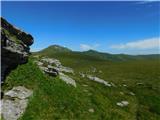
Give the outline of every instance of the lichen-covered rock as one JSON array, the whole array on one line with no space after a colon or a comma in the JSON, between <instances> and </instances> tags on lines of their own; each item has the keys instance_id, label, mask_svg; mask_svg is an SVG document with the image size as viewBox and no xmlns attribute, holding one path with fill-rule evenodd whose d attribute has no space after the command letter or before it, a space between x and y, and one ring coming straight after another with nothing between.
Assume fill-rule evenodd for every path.
<instances>
[{"instance_id":1,"label":"lichen-covered rock","mask_svg":"<svg viewBox=\"0 0 160 120\"><path fill-rule=\"evenodd\" d=\"M10 71L11 70L17 67L17 65L26 63L28 59L29 54L30 54L29 50L30 50L29 46L33 43L33 37L31 35L24 32L18 29L9 23L3 18L1 18L1 78L2 82L5 78L5 77Z\"/></svg>"}]
</instances>

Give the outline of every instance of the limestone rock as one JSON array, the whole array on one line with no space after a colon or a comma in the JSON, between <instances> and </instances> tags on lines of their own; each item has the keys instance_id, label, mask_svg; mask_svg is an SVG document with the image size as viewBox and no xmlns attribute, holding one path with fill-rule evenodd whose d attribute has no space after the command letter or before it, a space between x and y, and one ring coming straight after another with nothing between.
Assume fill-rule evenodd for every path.
<instances>
[{"instance_id":1,"label":"limestone rock","mask_svg":"<svg viewBox=\"0 0 160 120\"><path fill-rule=\"evenodd\" d=\"M68 84L70 84L74 86L75 87L76 87L76 83L75 80L74 80L68 76L61 72L70 73L74 74L72 73L74 73L73 69L68 67L62 66L61 62L59 60L52 58L46 58L44 57L38 61L36 61L37 64L42 71L47 74L51 76L55 76L54 77L59 75L60 79L64 81Z\"/></svg>"},{"instance_id":2,"label":"limestone rock","mask_svg":"<svg viewBox=\"0 0 160 120\"><path fill-rule=\"evenodd\" d=\"M129 102L127 101L120 101L122 102L117 102L117 105L121 107L123 107L128 106Z\"/></svg>"},{"instance_id":3,"label":"limestone rock","mask_svg":"<svg viewBox=\"0 0 160 120\"><path fill-rule=\"evenodd\" d=\"M14 98L25 99L29 97L32 93L32 91L28 89L26 89L26 88L22 86L17 86L19 87L13 87L13 89L3 94L6 96L8 96Z\"/></svg>"},{"instance_id":4,"label":"limestone rock","mask_svg":"<svg viewBox=\"0 0 160 120\"><path fill-rule=\"evenodd\" d=\"M129 92L130 95L135 96L135 93L131 92Z\"/></svg>"},{"instance_id":5,"label":"limestone rock","mask_svg":"<svg viewBox=\"0 0 160 120\"><path fill-rule=\"evenodd\" d=\"M42 71L52 76L56 76L61 72L72 73L73 74L74 73L73 69L68 67L62 66L60 61L56 59L52 58L46 58L44 57L38 61L36 61L37 64Z\"/></svg>"},{"instance_id":6,"label":"limestone rock","mask_svg":"<svg viewBox=\"0 0 160 120\"><path fill-rule=\"evenodd\" d=\"M24 87L20 86L16 87L12 88L14 89L7 91L8 92L4 93L4 97L1 102L2 104L1 113L4 120L16 120L24 113L27 106L28 100L28 98L32 95L32 91Z\"/></svg>"},{"instance_id":7,"label":"limestone rock","mask_svg":"<svg viewBox=\"0 0 160 120\"><path fill-rule=\"evenodd\" d=\"M83 78L85 78L85 74L81 72L79 72L79 75Z\"/></svg>"},{"instance_id":8,"label":"limestone rock","mask_svg":"<svg viewBox=\"0 0 160 120\"><path fill-rule=\"evenodd\" d=\"M76 83L75 80L74 80L68 76L62 73L59 73L59 75L60 79L67 83L68 84L70 84L74 86L75 87L76 87Z\"/></svg>"},{"instance_id":9,"label":"limestone rock","mask_svg":"<svg viewBox=\"0 0 160 120\"><path fill-rule=\"evenodd\" d=\"M94 113L94 110L95 109L91 108L88 110L90 113Z\"/></svg>"},{"instance_id":10,"label":"limestone rock","mask_svg":"<svg viewBox=\"0 0 160 120\"><path fill-rule=\"evenodd\" d=\"M97 77L91 76L92 75L87 75L88 80L89 79L97 82L105 85L106 86L110 87L113 86L106 81Z\"/></svg>"},{"instance_id":11,"label":"limestone rock","mask_svg":"<svg viewBox=\"0 0 160 120\"><path fill-rule=\"evenodd\" d=\"M56 59L51 58L47 58L43 57L40 61L47 64L52 65L58 66L57 67L61 65L60 61Z\"/></svg>"},{"instance_id":12,"label":"limestone rock","mask_svg":"<svg viewBox=\"0 0 160 120\"><path fill-rule=\"evenodd\" d=\"M74 72L72 68L61 66L57 67L53 67L58 71L61 72L72 73L73 75Z\"/></svg>"}]
</instances>

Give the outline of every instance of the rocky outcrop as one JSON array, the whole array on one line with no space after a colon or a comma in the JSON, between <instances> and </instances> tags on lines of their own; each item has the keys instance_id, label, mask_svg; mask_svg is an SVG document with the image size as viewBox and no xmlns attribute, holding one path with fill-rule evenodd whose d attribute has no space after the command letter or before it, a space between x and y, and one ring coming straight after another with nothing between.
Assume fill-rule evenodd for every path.
<instances>
[{"instance_id":1,"label":"rocky outcrop","mask_svg":"<svg viewBox=\"0 0 160 120\"><path fill-rule=\"evenodd\" d=\"M2 82L5 78L5 77L10 71L11 70L17 67L17 65L26 63L28 59L29 51L30 50L29 46L33 44L33 37L29 34L28 34L17 28L12 25L5 20L6 19L1 18L1 78Z\"/></svg>"},{"instance_id":2,"label":"rocky outcrop","mask_svg":"<svg viewBox=\"0 0 160 120\"><path fill-rule=\"evenodd\" d=\"M39 60L35 62L37 63L37 64L42 71L52 76L56 76L61 72L70 73L74 74L74 72L72 68L67 67L63 66L59 60L52 58L48 58L44 57Z\"/></svg>"},{"instance_id":3,"label":"rocky outcrop","mask_svg":"<svg viewBox=\"0 0 160 120\"><path fill-rule=\"evenodd\" d=\"M43 57L40 59L35 61L39 67L42 71L43 72L51 76L54 76L55 77L59 75L59 78L68 84L72 85L72 86L76 87L76 83L75 80L74 80L70 77L69 76L64 74L65 73L75 74L74 73L74 72L72 68L67 67L63 66L59 60L52 58ZM36 59L38 58L36 57L35 57Z\"/></svg>"},{"instance_id":4,"label":"rocky outcrop","mask_svg":"<svg viewBox=\"0 0 160 120\"><path fill-rule=\"evenodd\" d=\"M24 113L27 106L28 100L28 99L32 94L33 92L30 90L22 86L18 86L4 93L4 97L1 102L1 114L3 119L6 120L16 120Z\"/></svg>"},{"instance_id":5,"label":"rocky outcrop","mask_svg":"<svg viewBox=\"0 0 160 120\"><path fill-rule=\"evenodd\" d=\"M18 40L22 41L22 42L28 46L32 45L33 43L33 37L29 34L21 30L7 22L4 18L1 17L1 27L7 31L9 32L7 33L13 36L16 36Z\"/></svg>"}]
</instances>

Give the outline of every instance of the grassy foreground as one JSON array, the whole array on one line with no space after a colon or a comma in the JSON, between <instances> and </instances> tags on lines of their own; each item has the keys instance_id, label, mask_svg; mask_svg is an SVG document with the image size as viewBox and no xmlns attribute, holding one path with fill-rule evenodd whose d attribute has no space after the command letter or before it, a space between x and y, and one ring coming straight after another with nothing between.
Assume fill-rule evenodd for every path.
<instances>
[{"instance_id":1,"label":"grassy foreground","mask_svg":"<svg viewBox=\"0 0 160 120\"><path fill-rule=\"evenodd\" d=\"M52 120L56 119L69 120L159 120L160 118L160 67L159 69L160 63L156 60L150 60L122 62L112 62L95 59L88 57L86 60L86 56L68 54L64 55L59 54L54 56L61 60L64 65L71 67L75 70L75 75L69 75L75 79L77 84L77 89L65 83L58 78L53 78L43 74L39 69L34 63L31 58L28 63L20 66L19 65L17 69L13 70L7 78L4 85L1 89L10 89L14 86L22 85L34 91L33 96L30 98L28 106L25 113L19 120ZM88 74L92 74L106 80L114 83L117 87L107 87L79 76L78 72L84 72ZM123 100L127 100L130 104L126 107L120 107L116 105L116 103ZM98 72L92 73L91 70L92 66L103 72ZM135 93L135 96L128 94L131 92ZM93 112L88 111L92 108Z\"/></svg>"}]
</instances>

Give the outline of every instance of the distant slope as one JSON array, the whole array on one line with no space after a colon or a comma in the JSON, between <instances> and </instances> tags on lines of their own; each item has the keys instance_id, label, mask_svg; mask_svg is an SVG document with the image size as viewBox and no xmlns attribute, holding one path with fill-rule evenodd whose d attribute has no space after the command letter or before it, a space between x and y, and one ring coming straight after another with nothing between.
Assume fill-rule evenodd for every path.
<instances>
[{"instance_id":1,"label":"distant slope","mask_svg":"<svg viewBox=\"0 0 160 120\"><path fill-rule=\"evenodd\" d=\"M149 59L160 59L160 55L158 54L144 55L134 55L120 54L114 54L104 53L93 50L89 50L82 53L86 54L84 55L95 56L102 59L114 61L119 61L134 60Z\"/></svg>"},{"instance_id":2,"label":"distant slope","mask_svg":"<svg viewBox=\"0 0 160 120\"><path fill-rule=\"evenodd\" d=\"M116 61L121 61L136 60L153 59L160 59L160 54L143 55L135 55L119 54L112 54L99 52L94 50L90 50L82 52L76 52L69 49L68 48L57 45L52 45L40 51L35 53L36 54L44 55L52 57L53 56L59 56L59 55L63 57L64 56L70 57L74 57L84 59L94 59L99 60L97 59L101 60Z\"/></svg>"},{"instance_id":3,"label":"distant slope","mask_svg":"<svg viewBox=\"0 0 160 120\"><path fill-rule=\"evenodd\" d=\"M38 53L43 54L57 53L59 53L63 52L63 53L67 52L71 52L71 50L65 47L64 47L57 45L52 45L48 47L38 52Z\"/></svg>"}]
</instances>

